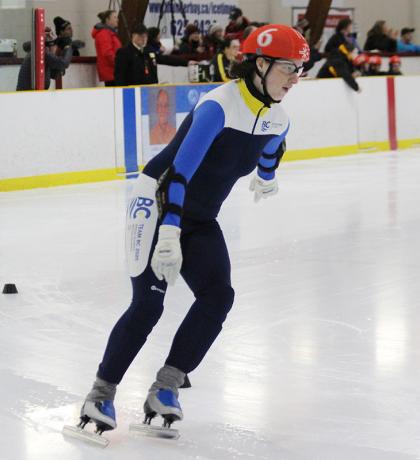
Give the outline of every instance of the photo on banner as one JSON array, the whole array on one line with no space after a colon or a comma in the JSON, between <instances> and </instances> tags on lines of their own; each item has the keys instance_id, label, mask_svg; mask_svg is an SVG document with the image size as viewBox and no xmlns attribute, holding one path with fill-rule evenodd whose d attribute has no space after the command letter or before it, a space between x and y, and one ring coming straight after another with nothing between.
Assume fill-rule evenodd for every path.
<instances>
[{"instance_id":1,"label":"photo on banner","mask_svg":"<svg viewBox=\"0 0 420 460\"><path fill-rule=\"evenodd\" d=\"M143 162L145 164L160 152L173 138L177 130L181 125L187 115L191 112L202 97L209 91L220 85L212 83L204 85L192 85L141 87L142 141Z\"/></svg>"},{"instance_id":2,"label":"photo on banner","mask_svg":"<svg viewBox=\"0 0 420 460\"><path fill-rule=\"evenodd\" d=\"M176 131L176 94L175 87L162 87L150 88L148 96L149 116L149 137L150 145L166 145L174 138Z\"/></svg>"}]
</instances>

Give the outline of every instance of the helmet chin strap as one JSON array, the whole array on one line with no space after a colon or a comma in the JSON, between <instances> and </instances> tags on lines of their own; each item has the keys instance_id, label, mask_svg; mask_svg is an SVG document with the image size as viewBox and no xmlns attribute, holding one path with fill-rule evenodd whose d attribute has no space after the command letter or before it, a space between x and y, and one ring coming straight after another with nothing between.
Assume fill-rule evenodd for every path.
<instances>
[{"instance_id":1,"label":"helmet chin strap","mask_svg":"<svg viewBox=\"0 0 420 460\"><path fill-rule=\"evenodd\" d=\"M264 75L262 74L260 69L259 69L255 59L255 69L257 74L260 78L262 83L264 96L268 98L272 103L280 103L282 99L278 100L275 100L269 93L267 89L266 83L266 79L274 64L274 60L269 60L269 65Z\"/></svg>"}]
</instances>

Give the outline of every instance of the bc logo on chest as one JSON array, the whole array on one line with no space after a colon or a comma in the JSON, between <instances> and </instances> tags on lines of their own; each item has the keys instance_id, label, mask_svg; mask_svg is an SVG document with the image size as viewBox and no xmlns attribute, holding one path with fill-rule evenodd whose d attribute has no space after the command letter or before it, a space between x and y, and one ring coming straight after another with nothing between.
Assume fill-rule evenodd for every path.
<instances>
[{"instance_id":1,"label":"bc logo on chest","mask_svg":"<svg viewBox=\"0 0 420 460\"><path fill-rule=\"evenodd\" d=\"M271 126L271 122L269 121L263 121L262 124L261 128L262 132L265 132L269 130Z\"/></svg>"}]
</instances>

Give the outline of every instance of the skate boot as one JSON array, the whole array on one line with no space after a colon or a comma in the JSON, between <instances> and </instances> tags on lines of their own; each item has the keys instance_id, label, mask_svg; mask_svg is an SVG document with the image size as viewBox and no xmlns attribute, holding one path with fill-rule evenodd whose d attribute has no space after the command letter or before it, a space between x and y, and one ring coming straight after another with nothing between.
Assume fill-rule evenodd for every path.
<instances>
[{"instance_id":1,"label":"skate boot","mask_svg":"<svg viewBox=\"0 0 420 460\"><path fill-rule=\"evenodd\" d=\"M82 407L79 427L84 428L86 424L92 421L96 424L96 432L101 435L103 431L113 430L116 426L116 416L113 401L107 400L98 402L86 400Z\"/></svg>"},{"instance_id":2,"label":"skate boot","mask_svg":"<svg viewBox=\"0 0 420 460\"><path fill-rule=\"evenodd\" d=\"M157 375L157 379L150 388L144 407L145 418L143 423L137 423L130 424L130 431L145 434L150 436L154 436L175 439L179 438L179 431L170 427L175 421L179 421L183 419L183 413L178 400L178 388L184 383L185 377L185 373L176 368L166 365L160 369ZM159 414L163 419L163 427L151 425L151 421Z\"/></svg>"},{"instance_id":3,"label":"skate boot","mask_svg":"<svg viewBox=\"0 0 420 460\"><path fill-rule=\"evenodd\" d=\"M181 407L174 391L167 389L160 389L158 390L149 392L148 396L144 404L144 408L145 418L144 423L150 424L151 420L157 415L163 416L164 421L163 426L169 428L173 422L184 419Z\"/></svg>"},{"instance_id":4,"label":"skate boot","mask_svg":"<svg viewBox=\"0 0 420 460\"><path fill-rule=\"evenodd\" d=\"M115 396L116 389L116 385L107 382L97 377L95 381L92 389L86 398L81 410L80 421L77 426L64 426L63 430L63 434L70 437L75 438L105 447L108 445L109 441L105 438L101 436L103 432L111 430L117 427L116 420L115 409L113 404L113 400ZM93 432L85 429L86 425L92 421L96 426L96 430Z\"/></svg>"}]
</instances>

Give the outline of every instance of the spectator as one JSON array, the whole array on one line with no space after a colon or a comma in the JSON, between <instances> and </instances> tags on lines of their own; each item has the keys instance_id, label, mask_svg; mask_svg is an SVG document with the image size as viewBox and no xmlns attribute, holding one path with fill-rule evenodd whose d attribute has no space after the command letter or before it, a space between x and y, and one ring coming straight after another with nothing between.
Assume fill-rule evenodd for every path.
<instances>
[{"instance_id":1,"label":"spectator","mask_svg":"<svg viewBox=\"0 0 420 460\"><path fill-rule=\"evenodd\" d=\"M345 44L344 43L339 46L339 48L332 51L328 56L324 64L318 73L317 78L341 78L354 90L360 92L360 88L353 75L354 69L352 61L355 57L354 50L355 50L354 46L349 43Z\"/></svg>"},{"instance_id":2,"label":"spectator","mask_svg":"<svg viewBox=\"0 0 420 460\"><path fill-rule=\"evenodd\" d=\"M391 56L389 62L389 66L388 75L402 75L401 68L401 60L399 56L395 55L393 56Z\"/></svg>"},{"instance_id":3,"label":"spectator","mask_svg":"<svg viewBox=\"0 0 420 460\"><path fill-rule=\"evenodd\" d=\"M55 79L63 74L70 64L72 56L72 48L68 45L64 47L62 56L56 56L57 47L56 42L56 36L50 27L45 27L45 78L44 89L49 90L51 79ZM25 43L25 48L28 52L24 59L18 74L17 91L29 90L33 89L32 78L32 59L30 46L30 42Z\"/></svg>"},{"instance_id":4,"label":"spectator","mask_svg":"<svg viewBox=\"0 0 420 460\"><path fill-rule=\"evenodd\" d=\"M213 58L215 55L221 51L224 41L224 31L223 27L218 24L215 24L209 27L208 34L204 38L203 43L207 54L209 59Z\"/></svg>"},{"instance_id":5,"label":"spectator","mask_svg":"<svg viewBox=\"0 0 420 460\"><path fill-rule=\"evenodd\" d=\"M191 23L186 25L184 36L178 49L174 54L182 54L185 58L194 60L199 61L208 58L203 43L202 37L197 26Z\"/></svg>"},{"instance_id":6,"label":"spectator","mask_svg":"<svg viewBox=\"0 0 420 460\"><path fill-rule=\"evenodd\" d=\"M373 55L369 57L369 66L367 75L370 76L380 76L387 75L387 73L380 70L382 64L382 60L381 56L377 55Z\"/></svg>"},{"instance_id":7,"label":"spectator","mask_svg":"<svg viewBox=\"0 0 420 460\"><path fill-rule=\"evenodd\" d=\"M213 58L210 63L211 67L210 73L213 74L213 81L222 82L227 82L231 80L230 74L230 70L231 66L237 59L239 52L240 48L240 44L239 40L227 38L223 41L222 51L215 56Z\"/></svg>"},{"instance_id":8,"label":"spectator","mask_svg":"<svg viewBox=\"0 0 420 460\"><path fill-rule=\"evenodd\" d=\"M302 77L305 77L310 69L314 66L315 63L321 60L323 56L319 51L320 46L321 42L319 41L314 45L310 45L310 59L303 63L303 70ZM296 24L293 28L303 35L307 34L310 29L310 25L308 20L303 17L298 20ZM306 40L309 42L309 39Z\"/></svg>"},{"instance_id":9,"label":"spectator","mask_svg":"<svg viewBox=\"0 0 420 460\"><path fill-rule=\"evenodd\" d=\"M122 46L119 38L117 34L118 20L118 16L115 10L108 10L97 14L100 21L99 23L95 25L92 31L92 36L95 41L95 44L97 56L97 68L99 80L104 82L106 86L115 86L114 76L115 58L117 50Z\"/></svg>"},{"instance_id":10,"label":"spectator","mask_svg":"<svg viewBox=\"0 0 420 460\"><path fill-rule=\"evenodd\" d=\"M352 28L352 32L350 33L349 34L347 38L350 43L356 48L359 53L361 53L364 51L363 50L359 43L357 39L358 35L358 31L357 24L354 22L353 21Z\"/></svg>"},{"instance_id":11,"label":"spectator","mask_svg":"<svg viewBox=\"0 0 420 460\"><path fill-rule=\"evenodd\" d=\"M369 31L367 35L367 39L364 46L364 50L368 51L375 50L389 52L395 52L397 47L397 31L393 31L387 27L386 21L382 20L378 20L374 25Z\"/></svg>"},{"instance_id":12,"label":"spectator","mask_svg":"<svg viewBox=\"0 0 420 460\"><path fill-rule=\"evenodd\" d=\"M308 20L304 17L300 17L297 22L293 28L298 31L301 35L305 37L306 33L310 30L310 25Z\"/></svg>"},{"instance_id":13,"label":"spectator","mask_svg":"<svg viewBox=\"0 0 420 460\"><path fill-rule=\"evenodd\" d=\"M230 12L229 17L230 22L225 29L225 38L238 39L243 42L243 34L245 29L250 25L250 21L245 17L244 17L241 9L237 7L233 7Z\"/></svg>"},{"instance_id":14,"label":"spectator","mask_svg":"<svg viewBox=\"0 0 420 460\"><path fill-rule=\"evenodd\" d=\"M354 68L357 71L360 76L364 76L368 75L369 67L369 57L366 53L361 53L356 56L353 60L353 64Z\"/></svg>"},{"instance_id":15,"label":"spectator","mask_svg":"<svg viewBox=\"0 0 420 460\"><path fill-rule=\"evenodd\" d=\"M310 45L310 55L309 60L303 63L303 72L302 77L308 76L307 75L308 71L314 66L316 62L320 61L323 57L323 56L319 51L319 50L321 43L319 40L315 45Z\"/></svg>"},{"instance_id":16,"label":"spectator","mask_svg":"<svg viewBox=\"0 0 420 460\"><path fill-rule=\"evenodd\" d=\"M147 43L148 47L157 55L162 54L166 51L165 47L164 47L161 42L160 29L157 27L149 27L147 30L148 34L148 38Z\"/></svg>"},{"instance_id":17,"label":"spectator","mask_svg":"<svg viewBox=\"0 0 420 460\"><path fill-rule=\"evenodd\" d=\"M170 123L170 98L168 92L164 89L160 89L157 95L156 102L156 107L157 123L151 128L150 133L150 144L153 145L160 144L158 145L167 144L172 140L176 133L176 127Z\"/></svg>"},{"instance_id":18,"label":"spectator","mask_svg":"<svg viewBox=\"0 0 420 460\"><path fill-rule=\"evenodd\" d=\"M420 53L420 45L414 44L412 42L413 38L413 34L415 30L414 28L403 28L401 31L401 36L400 40L397 41L397 52L400 53L408 53L406 52Z\"/></svg>"},{"instance_id":19,"label":"spectator","mask_svg":"<svg viewBox=\"0 0 420 460\"><path fill-rule=\"evenodd\" d=\"M59 16L58 16L53 19L55 27L57 38L57 45L59 53L61 55L65 46L70 45L72 48L73 56L80 56L79 49L84 48L86 44L82 41L78 40L72 40L73 35L73 31L71 23Z\"/></svg>"},{"instance_id":20,"label":"spectator","mask_svg":"<svg viewBox=\"0 0 420 460\"><path fill-rule=\"evenodd\" d=\"M188 61L180 57L163 55L155 53L153 48L149 47L148 42L148 29L142 24L140 24L132 30L130 43L124 47L120 48L117 52L115 64L115 84L118 86L145 85L158 83L158 78L157 63L162 64L178 66L188 66Z\"/></svg>"},{"instance_id":21,"label":"spectator","mask_svg":"<svg viewBox=\"0 0 420 460\"><path fill-rule=\"evenodd\" d=\"M351 18L344 18L339 21L337 25L335 30L335 34L331 36L327 43L325 47L325 53L329 53L334 50L339 48L339 45L349 43L350 41L349 37L353 30L353 26Z\"/></svg>"},{"instance_id":22,"label":"spectator","mask_svg":"<svg viewBox=\"0 0 420 460\"><path fill-rule=\"evenodd\" d=\"M252 24L248 26L244 29L244 30L242 38L243 41L255 30L258 28L256 25L252 25Z\"/></svg>"},{"instance_id":23,"label":"spectator","mask_svg":"<svg viewBox=\"0 0 420 460\"><path fill-rule=\"evenodd\" d=\"M242 45L245 40L252 32L258 28L256 25L252 24L251 24L245 28L243 32L242 39L242 40L240 43L240 53L242 53ZM239 59L240 55L238 58Z\"/></svg>"}]
</instances>

